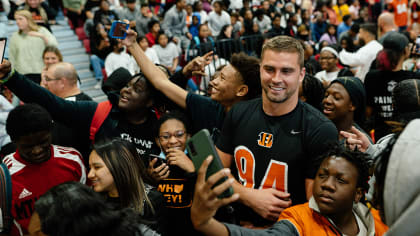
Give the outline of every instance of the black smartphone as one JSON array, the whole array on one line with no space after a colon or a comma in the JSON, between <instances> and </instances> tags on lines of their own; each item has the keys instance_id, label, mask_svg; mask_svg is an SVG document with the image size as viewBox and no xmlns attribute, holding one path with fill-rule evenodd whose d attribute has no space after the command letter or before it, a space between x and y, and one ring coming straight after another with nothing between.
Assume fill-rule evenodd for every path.
<instances>
[{"instance_id":1,"label":"black smartphone","mask_svg":"<svg viewBox=\"0 0 420 236\"><path fill-rule=\"evenodd\" d=\"M159 155L151 154L149 154L149 161L151 161L156 158L157 160L158 161L154 164L154 168L156 168L163 164L164 163L166 163L166 159L161 158Z\"/></svg>"},{"instance_id":2,"label":"black smartphone","mask_svg":"<svg viewBox=\"0 0 420 236\"><path fill-rule=\"evenodd\" d=\"M125 39L126 35L126 31L128 30L129 26L129 24L121 21L114 21L111 26L111 28L109 32L109 36L112 38L123 39Z\"/></svg>"},{"instance_id":3,"label":"black smartphone","mask_svg":"<svg viewBox=\"0 0 420 236\"><path fill-rule=\"evenodd\" d=\"M6 47L7 38L0 38L0 57L1 61L0 59L0 65L3 61Z\"/></svg>"},{"instance_id":4,"label":"black smartphone","mask_svg":"<svg viewBox=\"0 0 420 236\"><path fill-rule=\"evenodd\" d=\"M213 155L213 159L208 168L206 175L206 180L210 176L223 169L222 163L218 155L213 142L207 129L203 129L197 133L187 141L187 149L191 157L196 170L197 171L201 166L204 161L209 155ZM233 188L231 187L217 197L222 198L229 197L233 195ZM218 185L222 183L229 178L225 177L219 181L215 184Z\"/></svg>"}]
</instances>

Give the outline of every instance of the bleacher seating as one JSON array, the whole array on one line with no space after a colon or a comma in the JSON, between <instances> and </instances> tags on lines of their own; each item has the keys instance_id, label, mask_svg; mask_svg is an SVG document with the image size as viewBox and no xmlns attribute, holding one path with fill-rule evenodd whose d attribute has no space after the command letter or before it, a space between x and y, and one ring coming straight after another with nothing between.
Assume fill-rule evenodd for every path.
<instances>
[{"instance_id":1,"label":"bleacher seating","mask_svg":"<svg viewBox=\"0 0 420 236\"><path fill-rule=\"evenodd\" d=\"M90 50L89 43L89 39L87 39L86 35L79 30L77 36L75 33L70 27L67 21L63 19L58 21L58 25L52 25L51 28L53 33L57 39L58 43L58 47L63 55L63 59L65 62L69 62L74 65L81 80L81 90L93 98L95 101L100 102L106 100L107 98L103 92L99 89L94 89L93 87L96 83L93 72L89 68L90 64L89 55ZM10 22L7 27L8 36L9 40L13 32L19 30L14 22ZM85 37L82 41L78 38Z\"/></svg>"}]
</instances>

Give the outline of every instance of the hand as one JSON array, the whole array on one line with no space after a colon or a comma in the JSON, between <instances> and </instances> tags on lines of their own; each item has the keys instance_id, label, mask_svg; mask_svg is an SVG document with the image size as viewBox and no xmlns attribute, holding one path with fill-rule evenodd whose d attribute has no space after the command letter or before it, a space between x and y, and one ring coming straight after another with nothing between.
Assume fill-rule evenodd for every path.
<instances>
[{"instance_id":1,"label":"hand","mask_svg":"<svg viewBox=\"0 0 420 236\"><path fill-rule=\"evenodd\" d=\"M159 166L155 168L154 167L157 161L157 158L154 158L153 160L149 162L149 165L147 170L150 176L157 182L162 181L160 180L166 179L169 175L170 174L169 167L164 163Z\"/></svg>"},{"instance_id":2,"label":"hand","mask_svg":"<svg viewBox=\"0 0 420 236\"><path fill-rule=\"evenodd\" d=\"M30 31L27 33L29 36L38 37L43 37L43 34L40 33L35 31Z\"/></svg>"},{"instance_id":3,"label":"hand","mask_svg":"<svg viewBox=\"0 0 420 236\"><path fill-rule=\"evenodd\" d=\"M47 68L45 65L41 73L41 80L40 85L45 88L47 88L47 82L45 76L46 78Z\"/></svg>"},{"instance_id":4,"label":"hand","mask_svg":"<svg viewBox=\"0 0 420 236\"><path fill-rule=\"evenodd\" d=\"M179 39L175 37L173 37L172 40L175 44L178 44Z\"/></svg>"},{"instance_id":5,"label":"hand","mask_svg":"<svg viewBox=\"0 0 420 236\"><path fill-rule=\"evenodd\" d=\"M192 162L183 151L178 149L170 148L167 152L169 153L166 155L167 161L168 159L167 163L170 165L175 165L188 172L189 173L191 173L195 171L195 168L193 163Z\"/></svg>"},{"instance_id":6,"label":"hand","mask_svg":"<svg viewBox=\"0 0 420 236\"><path fill-rule=\"evenodd\" d=\"M249 189L250 193L247 200L246 199L246 204L251 207L254 211L264 218L273 221L277 221L282 211L292 205L290 198L290 194L271 188L267 189Z\"/></svg>"},{"instance_id":7,"label":"hand","mask_svg":"<svg viewBox=\"0 0 420 236\"><path fill-rule=\"evenodd\" d=\"M197 76L204 76L205 74L204 70L205 66L206 66L211 63L212 59L213 51L206 53L204 56L195 58L186 65L183 69L182 73L183 73L185 77L191 77L192 75Z\"/></svg>"},{"instance_id":8,"label":"hand","mask_svg":"<svg viewBox=\"0 0 420 236\"><path fill-rule=\"evenodd\" d=\"M211 176L206 180L206 175L207 169L213 158L212 156L209 156L203 163L198 172L197 181L195 187L194 197L191 209L191 219L194 227L198 230L201 228L205 228L205 225L210 222L210 221L216 213L217 209L223 206L235 201L239 198L239 194L234 194L228 198L219 199L218 196L231 186L234 181L233 179L229 179L218 186L213 188L214 184L223 177L229 177L230 169L224 169L219 171Z\"/></svg>"},{"instance_id":9,"label":"hand","mask_svg":"<svg viewBox=\"0 0 420 236\"><path fill-rule=\"evenodd\" d=\"M170 74L174 74L176 70L176 67L168 67L168 70L172 73Z\"/></svg>"},{"instance_id":10,"label":"hand","mask_svg":"<svg viewBox=\"0 0 420 236\"><path fill-rule=\"evenodd\" d=\"M186 35L189 40L192 40L193 38L192 34L188 32L187 31Z\"/></svg>"},{"instance_id":11,"label":"hand","mask_svg":"<svg viewBox=\"0 0 420 236\"><path fill-rule=\"evenodd\" d=\"M136 41L137 35L137 33L133 30L129 28L126 32L126 38L121 41L123 45L128 46L126 47L130 47L137 43ZM129 23L127 20L126 23Z\"/></svg>"},{"instance_id":12,"label":"hand","mask_svg":"<svg viewBox=\"0 0 420 236\"><path fill-rule=\"evenodd\" d=\"M8 60L4 59L2 63L1 65L0 63L0 77L1 79L5 77L11 70L12 68L11 69L11 64Z\"/></svg>"},{"instance_id":13,"label":"hand","mask_svg":"<svg viewBox=\"0 0 420 236\"><path fill-rule=\"evenodd\" d=\"M351 132L341 131L340 130L340 135L346 138L346 146L353 150L357 147L357 151L358 150L362 152L366 152L366 151L370 145L371 144L368 138L368 137L353 126L352 125Z\"/></svg>"}]
</instances>

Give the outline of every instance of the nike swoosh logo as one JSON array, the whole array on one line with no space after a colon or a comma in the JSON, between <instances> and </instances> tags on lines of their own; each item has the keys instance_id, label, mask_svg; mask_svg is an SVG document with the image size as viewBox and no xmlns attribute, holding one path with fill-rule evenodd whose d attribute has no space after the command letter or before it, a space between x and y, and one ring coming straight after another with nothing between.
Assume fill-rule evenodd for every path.
<instances>
[{"instance_id":1,"label":"nike swoosh logo","mask_svg":"<svg viewBox=\"0 0 420 236\"><path fill-rule=\"evenodd\" d=\"M291 134L294 135L302 133L302 131L297 131L291 130Z\"/></svg>"}]
</instances>

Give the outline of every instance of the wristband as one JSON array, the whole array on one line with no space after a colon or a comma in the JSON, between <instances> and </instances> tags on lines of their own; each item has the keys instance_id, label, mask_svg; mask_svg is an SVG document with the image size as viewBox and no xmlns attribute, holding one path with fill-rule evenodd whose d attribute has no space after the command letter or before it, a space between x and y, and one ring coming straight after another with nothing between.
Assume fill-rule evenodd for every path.
<instances>
[{"instance_id":1,"label":"wristband","mask_svg":"<svg viewBox=\"0 0 420 236\"><path fill-rule=\"evenodd\" d=\"M3 84L7 82L15 73L15 69L13 67L12 69L6 76L1 79L0 80L0 84Z\"/></svg>"}]
</instances>

